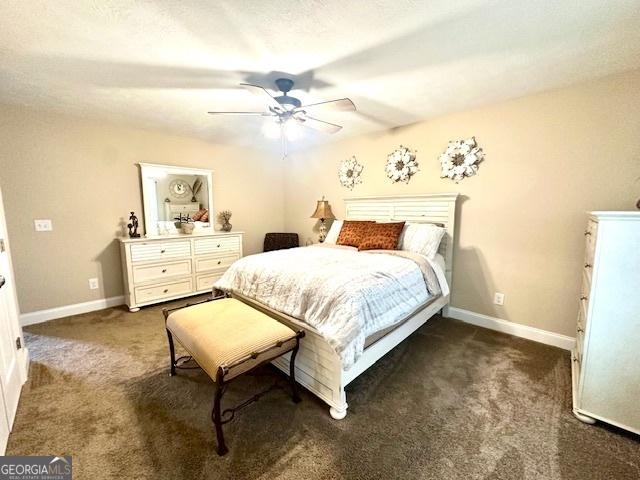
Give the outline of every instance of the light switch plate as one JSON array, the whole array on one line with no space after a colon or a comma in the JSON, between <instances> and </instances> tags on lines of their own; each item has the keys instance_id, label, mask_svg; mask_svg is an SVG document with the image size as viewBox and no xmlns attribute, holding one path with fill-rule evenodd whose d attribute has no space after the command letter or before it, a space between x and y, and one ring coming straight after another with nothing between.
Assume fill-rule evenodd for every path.
<instances>
[{"instance_id":1,"label":"light switch plate","mask_svg":"<svg viewBox=\"0 0 640 480\"><path fill-rule=\"evenodd\" d=\"M35 230L38 231L52 231L52 221L49 219L36 219L35 221L34 219Z\"/></svg>"}]
</instances>

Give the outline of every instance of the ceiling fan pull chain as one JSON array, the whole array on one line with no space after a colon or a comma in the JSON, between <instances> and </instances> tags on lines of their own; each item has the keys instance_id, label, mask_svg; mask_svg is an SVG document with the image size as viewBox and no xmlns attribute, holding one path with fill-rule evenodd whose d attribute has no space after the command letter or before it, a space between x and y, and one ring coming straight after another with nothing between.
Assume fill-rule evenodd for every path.
<instances>
[{"instance_id":1,"label":"ceiling fan pull chain","mask_svg":"<svg viewBox=\"0 0 640 480\"><path fill-rule=\"evenodd\" d=\"M287 140L284 129L284 124L281 124L281 134L282 154L283 152L282 160L286 159L288 155L288 148L287 150L288 145Z\"/></svg>"}]
</instances>

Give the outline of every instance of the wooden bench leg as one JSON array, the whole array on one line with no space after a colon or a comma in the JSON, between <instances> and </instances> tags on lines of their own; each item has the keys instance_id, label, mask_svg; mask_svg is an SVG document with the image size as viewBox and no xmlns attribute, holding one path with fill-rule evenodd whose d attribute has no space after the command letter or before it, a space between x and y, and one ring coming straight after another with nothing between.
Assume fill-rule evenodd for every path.
<instances>
[{"instance_id":1,"label":"wooden bench leg","mask_svg":"<svg viewBox=\"0 0 640 480\"><path fill-rule=\"evenodd\" d=\"M170 354L170 376L174 376L176 375L176 371L175 364L176 364L175 357L175 349L173 339L173 337L171 333L167 328L166 331L168 339Z\"/></svg>"},{"instance_id":2,"label":"wooden bench leg","mask_svg":"<svg viewBox=\"0 0 640 480\"><path fill-rule=\"evenodd\" d=\"M225 455L228 451L224 439L221 414L221 401L225 388L222 371L218 371L216 378L216 388L214 396L214 402L212 412L212 419L215 427L217 444L216 452L220 456Z\"/></svg>"},{"instance_id":3,"label":"wooden bench leg","mask_svg":"<svg viewBox=\"0 0 640 480\"><path fill-rule=\"evenodd\" d=\"M291 388L292 398L294 403L299 403L301 400L297 392L297 388L295 378L295 359L298 352L299 346L299 338L296 343L296 347L292 350L289 363L290 369L290 374L289 379Z\"/></svg>"}]
</instances>

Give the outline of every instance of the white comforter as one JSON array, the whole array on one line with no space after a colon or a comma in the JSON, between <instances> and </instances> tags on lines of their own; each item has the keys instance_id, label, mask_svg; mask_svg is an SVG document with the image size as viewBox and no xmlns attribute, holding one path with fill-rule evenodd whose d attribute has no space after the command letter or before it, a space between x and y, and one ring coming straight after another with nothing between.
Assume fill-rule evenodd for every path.
<instances>
[{"instance_id":1,"label":"white comforter","mask_svg":"<svg viewBox=\"0 0 640 480\"><path fill-rule=\"evenodd\" d=\"M232 293L237 293L260 302L278 311L301 320L314 327L338 353L345 369L349 368L363 352L365 340L369 335L398 323L432 296L442 293L448 294L448 288L436 278L443 279L442 271L435 275L433 268L440 268L422 256L403 252L380 251L368 253L349 247L312 246L283 250L248 256L236 261L213 287Z\"/></svg>"}]
</instances>

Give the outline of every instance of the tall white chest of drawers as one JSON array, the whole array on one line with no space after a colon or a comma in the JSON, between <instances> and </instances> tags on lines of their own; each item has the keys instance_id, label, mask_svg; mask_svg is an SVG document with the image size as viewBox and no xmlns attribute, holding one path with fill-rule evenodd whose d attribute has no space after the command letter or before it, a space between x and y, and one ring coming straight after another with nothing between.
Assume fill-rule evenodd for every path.
<instances>
[{"instance_id":1,"label":"tall white chest of drawers","mask_svg":"<svg viewBox=\"0 0 640 480\"><path fill-rule=\"evenodd\" d=\"M640 212L590 212L585 233L586 245L577 326L576 347L572 353L573 408L575 416L588 424L600 420L640 434Z\"/></svg>"},{"instance_id":2,"label":"tall white chest of drawers","mask_svg":"<svg viewBox=\"0 0 640 480\"><path fill-rule=\"evenodd\" d=\"M233 262L242 256L242 248L243 232L216 233L181 235L134 239L126 238L120 240L120 246L124 280L125 300L131 312L138 311L140 307L197 294L210 292L214 283L227 269Z\"/></svg>"}]
</instances>

